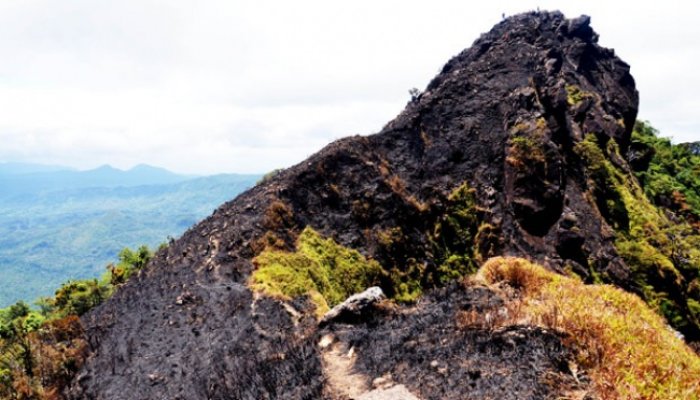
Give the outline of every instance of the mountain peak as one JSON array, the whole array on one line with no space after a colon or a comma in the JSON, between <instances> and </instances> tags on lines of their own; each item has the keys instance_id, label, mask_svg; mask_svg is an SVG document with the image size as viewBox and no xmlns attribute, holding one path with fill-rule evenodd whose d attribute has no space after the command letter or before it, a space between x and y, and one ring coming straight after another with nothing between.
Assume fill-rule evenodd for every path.
<instances>
[{"instance_id":1,"label":"mountain peak","mask_svg":"<svg viewBox=\"0 0 700 400\"><path fill-rule=\"evenodd\" d=\"M299 164L270 177L217 210L156 256L146 271L120 289L109 301L84 318L92 351L70 391L73 398L371 398L386 387L420 398L524 398L563 397L571 390L594 390L588 379L574 382L561 368L578 360L559 334L519 320L499 330L489 325L514 296L505 288L482 285L512 271L513 290L526 286L527 275L518 281L520 271L529 271L533 286L546 275L526 262L501 259L492 274L461 281L498 255L519 256L547 267L547 281L558 282L553 272L574 274L584 282L604 281L636 293L680 293L685 288L681 278L650 284L645 274L627 264L630 245L650 224L671 225L661 213L634 214L651 208L625 158L637 114L638 96L628 65L599 44L586 16L568 20L559 12L537 12L508 17L448 62L422 94L416 95L403 112L375 135L340 139ZM347 318L320 328L317 318L347 297L375 285L380 286L391 302L352 310ZM680 327L689 338L700 339L686 306L678 302L678 315L688 323ZM665 258L663 274L674 264Z\"/></svg>"},{"instance_id":2,"label":"mountain peak","mask_svg":"<svg viewBox=\"0 0 700 400\"><path fill-rule=\"evenodd\" d=\"M163 168L154 166L147 164L142 163L134 166L127 171L129 171L133 172L144 171L158 171L171 172Z\"/></svg>"},{"instance_id":3,"label":"mountain peak","mask_svg":"<svg viewBox=\"0 0 700 400\"><path fill-rule=\"evenodd\" d=\"M493 28L489 33L483 35L479 40L487 40L501 37L507 35L514 37L528 37L535 40L544 36L554 35L559 38L571 38L575 37L589 43L597 43L598 37L590 25L591 19L589 15L582 15L576 18L568 19L559 11L531 11L507 17Z\"/></svg>"},{"instance_id":4,"label":"mountain peak","mask_svg":"<svg viewBox=\"0 0 700 400\"><path fill-rule=\"evenodd\" d=\"M508 17L489 32L481 36L473 45L450 60L430 83L426 89L406 111L420 113L423 108L432 106L433 99L453 99L460 102L469 102L473 96L528 88L540 98L543 112L566 108L566 103L575 88L579 94L600 94L609 107L608 120L596 119L583 126L585 132L603 132L616 139L623 150L627 147L638 109L638 94L627 64L615 56L614 51L597 45L598 36L589 25L591 19L585 15L571 20L556 12L531 12ZM490 101L483 99L486 104L498 101L498 96L491 96ZM407 118L400 118L392 122L392 127Z\"/></svg>"},{"instance_id":5,"label":"mountain peak","mask_svg":"<svg viewBox=\"0 0 700 400\"><path fill-rule=\"evenodd\" d=\"M111 172L123 172L123 171L108 164L104 164L87 171Z\"/></svg>"}]
</instances>

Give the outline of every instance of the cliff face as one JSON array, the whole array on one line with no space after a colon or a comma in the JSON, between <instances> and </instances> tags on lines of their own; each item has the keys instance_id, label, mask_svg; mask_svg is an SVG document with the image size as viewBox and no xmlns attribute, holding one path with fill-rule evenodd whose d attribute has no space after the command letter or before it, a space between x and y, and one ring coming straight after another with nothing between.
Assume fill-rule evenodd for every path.
<instances>
[{"instance_id":1,"label":"cliff face","mask_svg":"<svg viewBox=\"0 0 700 400\"><path fill-rule=\"evenodd\" d=\"M612 223L617 210L595 193L595 172L580 144L595 141L616 169L630 170L624 158L637 113L638 96L628 66L609 49L600 47L586 17L568 19L556 12L523 14L506 19L449 62L422 93L376 135L340 139L298 165L281 172L229 202L159 253L151 264L105 304L83 318L92 352L68 393L73 398L145 399L246 398L344 398L328 368L328 352L318 344L325 331L319 331L312 302L304 296L284 302L249 289L254 258L269 249L293 250L298 236L306 226L378 263L385 272L376 279L389 297L410 298L427 293L419 304L377 313L358 331L339 331L347 350L354 347L361 353L355 367L365 385L386 371L373 362L396 366L392 379L420 398L457 398L470 389L476 398L539 398L561 394L567 385L587 385L565 377L567 353L558 335L532 327L483 337L478 333L461 334L452 322L460 309L487 309L502 300L494 292L451 286L433 292L429 289L474 270L477 264L494 255L515 255L533 259L553 270L574 273L589 281L599 277L632 291L640 290L625 262L617 254ZM483 366L480 371L462 366L444 374L428 357L438 350ZM469 219L459 208L458 199L469 206ZM541 378L549 373L554 384L545 386ZM429 328L442 327L441 334L426 334ZM512 372L493 376L497 370Z\"/></svg>"}]
</instances>

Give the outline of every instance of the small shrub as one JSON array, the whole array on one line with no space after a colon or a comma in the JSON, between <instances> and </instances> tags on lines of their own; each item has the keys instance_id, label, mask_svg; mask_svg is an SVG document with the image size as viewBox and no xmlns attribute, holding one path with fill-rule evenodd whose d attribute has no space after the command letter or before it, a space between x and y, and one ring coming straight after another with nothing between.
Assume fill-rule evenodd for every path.
<instances>
[{"instance_id":1,"label":"small shrub","mask_svg":"<svg viewBox=\"0 0 700 400\"><path fill-rule=\"evenodd\" d=\"M60 289L56 292L54 303L58 314L62 316L75 315L81 315L100 304L111 294L111 287L101 282L96 279L88 280L70 281L62 285Z\"/></svg>"},{"instance_id":2,"label":"small shrub","mask_svg":"<svg viewBox=\"0 0 700 400\"><path fill-rule=\"evenodd\" d=\"M256 183L256 185L261 185L269 182L270 181L280 173L284 169L275 169L263 175Z\"/></svg>"},{"instance_id":3,"label":"small shrub","mask_svg":"<svg viewBox=\"0 0 700 400\"><path fill-rule=\"evenodd\" d=\"M112 264L107 265L109 283L114 286L120 285L126 283L131 276L145 267L154 255L147 246L143 245L134 251L128 248L125 248L121 250L118 256L119 261L116 265Z\"/></svg>"},{"instance_id":4,"label":"small shrub","mask_svg":"<svg viewBox=\"0 0 700 400\"><path fill-rule=\"evenodd\" d=\"M506 160L509 164L519 169L527 169L532 170L545 165L547 160L545 152L547 136L547 124L545 119L540 117L533 121L526 121L515 124L510 130L510 137Z\"/></svg>"},{"instance_id":5,"label":"small shrub","mask_svg":"<svg viewBox=\"0 0 700 400\"><path fill-rule=\"evenodd\" d=\"M510 139L510 145L507 160L510 164L520 167L530 166L536 163L545 163L545 155L541 145L535 140L529 137L523 136L518 136Z\"/></svg>"},{"instance_id":6,"label":"small shrub","mask_svg":"<svg viewBox=\"0 0 700 400\"><path fill-rule=\"evenodd\" d=\"M498 228L492 224L483 222L478 227L474 240L474 258L477 263L482 263L491 257L496 256L497 248L499 246L501 239L499 233L500 233Z\"/></svg>"},{"instance_id":7,"label":"small shrub","mask_svg":"<svg viewBox=\"0 0 700 400\"><path fill-rule=\"evenodd\" d=\"M295 225L293 213L290 207L280 200L273 200L265 211L263 218L263 225L267 230L286 229L292 228Z\"/></svg>"}]
</instances>

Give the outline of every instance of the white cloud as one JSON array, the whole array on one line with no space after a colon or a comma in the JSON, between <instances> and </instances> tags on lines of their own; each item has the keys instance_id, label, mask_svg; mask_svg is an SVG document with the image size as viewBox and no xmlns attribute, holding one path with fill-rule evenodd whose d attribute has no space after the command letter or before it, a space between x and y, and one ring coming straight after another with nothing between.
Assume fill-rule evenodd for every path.
<instances>
[{"instance_id":1,"label":"white cloud","mask_svg":"<svg viewBox=\"0 0 700 400\"><path fill-rule=\"evenodd\" d=\"M614 47L631 66L642 96L641 116L679 140L700 140L700 127L696 119L698 78L694 72L700 55L700 25L694 23L700 4L689 1L667 6L602 2L506 1L477 5L461 1L421 2L357 0L346 4L323 1L164 1L150 0L96 1L7 0L0 3L0 108L0 161L19 160L64 164L85 168L107 163L123 167L145 162L189 173L262 172L299 161L331 140L351 134L376 132L405 106L409 87L424 87L449 58L467 46L499 20L502 12L509 14L536 8L562 8L567 15L590 14L603 45Z\"/></svg>"}]
</instances>

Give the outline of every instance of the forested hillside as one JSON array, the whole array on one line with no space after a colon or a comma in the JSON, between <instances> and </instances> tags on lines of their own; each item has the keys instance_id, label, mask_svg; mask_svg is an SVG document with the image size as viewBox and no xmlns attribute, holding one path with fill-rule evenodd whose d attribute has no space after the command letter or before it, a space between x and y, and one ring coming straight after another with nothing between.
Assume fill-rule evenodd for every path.
<instances>
[{"instance_id":1,"label":"forested hillside","mask_svg":"<svg viewBox=\"0 0 700 400\"><path fill-rule=\"evenodd\" d=\"M0 306L5 306L21 299L29 301L39 296L50 295L60 283L70 278L77 279L97 276L102 273L106 264L115 258L122 248L144 244L154 247L172 237L177 237L187 228L213 211L215 207L253 185L260 176L254 175L224 175L196 178L182 176L146 167L140 167L128 173L108 168L84 172L68 171L55 171L26 174L0 172L0 181L4 185L0 200L0 270L2 274L0 285ZM65 189L58 189L60 183Z\"/></svg>"}]
</instances>

